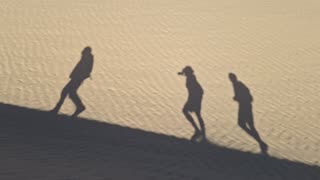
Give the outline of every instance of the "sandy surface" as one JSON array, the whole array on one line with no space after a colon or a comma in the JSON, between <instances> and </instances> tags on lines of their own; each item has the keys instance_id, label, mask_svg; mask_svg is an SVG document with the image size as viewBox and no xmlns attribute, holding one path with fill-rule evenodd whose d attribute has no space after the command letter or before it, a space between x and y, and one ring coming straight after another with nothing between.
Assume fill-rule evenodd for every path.
<instances>
[{"instance_id":1,"label":"sandy surface","mask_svg":"<svg viewBox=\"0 0 320 180\"><path fill-rule=\"evenodd\" d=\"M299 162L310 165L320 166L320 113L319 109L320 69L320 2L315 0L290 0L260 2L251 0L232 0L228 1L216 0L190 1L170 0L149 1L145 0L98 0L92 1L84 0L52 1L32 0L28 1L16 0L1 0L0 5L0 98L2 103L42 110L51 110L59 98L61 90L68 81L68 76L81 57L81 51L86 46L91 46L95 60L91 79L87 79L78 92L88 109L79 116L121 126L188 140L194 131L183 115L181 110L187 98L185 78L176 75L185 65L191 65L205 92L202 107L202 113L207 129L208 140L219 146L246 152L259 153L258 143L245 133L237 124L237 103L233 101L233 89L228 77L228 72L233 72L250 90L254 98L253 107L255 125L262 138L269 146L270 156ZM75 106L67 99L60 113L71 115Z\"/></svg>"},{"instance_id":2,"label":"sandy surface","mask_svg":"<svg viewBox=\"0 0 320 180\"><path fill-rule=\"evenodd\" d=\"M90 179L94 180L117 179L143 180L154 179L164 180L175 179L191 180L200 179L206 180L217 179L240 180L256 179L263 180L299 180L303 179L316 180L320 178L320 167L269 156L255 154L218 146L211 143L194 143L188 140L166 135L96 121L91 119L75 118L68 116L56 116L51 113L0 103L0 114L2 118L0 129L0 137L1 143L0 154L1 162L0 175L1 179L10 180L30 179L35 180L85 180Z\"/></svg>"}]
</instances>

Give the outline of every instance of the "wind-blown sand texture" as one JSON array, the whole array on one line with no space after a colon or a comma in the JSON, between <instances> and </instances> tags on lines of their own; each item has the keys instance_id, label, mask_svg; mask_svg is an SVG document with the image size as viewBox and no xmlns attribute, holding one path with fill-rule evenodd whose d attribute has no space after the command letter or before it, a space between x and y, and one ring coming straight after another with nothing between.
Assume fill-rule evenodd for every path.
<instances>
[{"instance_id":1,"label":"wind-blown sand texture","mask_svg":"<svg viewBox=\"0 0 320 180\"><path fill-rule=\"evenodd\" d=\"M250 169L262 179L300 179L320 178L314 174L320 165L320 93L320 20L320 1L310 0L255 1L251 0L203 0L199 1L163 0L63 0L50 1L36 0L0 0L0 99L2 116L0 120L0 159L6 164L0 163L0 179L57 179L70 178L60 176L73 174L72 179L127 178L154 179L152 175L161 179L188 179L207 178L252 179ZM61 90L68 81L68 76L80 58L82 49L91 45L95 61L91 80L86 80L78 92L87 108L80 116L88 119L69 120L64 116L57 116L59 122L53 122L44 111L52 109L59 98ZM187 98L185 78L176 75L185 65L191 65L204 91L202 113L206 126L208 139L215 147L205 147L186 141L193 135L193 129L182 114L182 108ZM237 103L233 101L233 88L227 76L232 71L250 90L254 99L253 106L255 125L261 137L269 146L270 159L266 159L268 168L276 165L275 169L264 168L265 157L259 155L259 145L237 125ZM67 99L60 112L70 116L74 111L74 105ZM106 131L101 137L91 129L90 120L103 121L99 125L92 122L92 126L99 126L99 131ZM301 177L291 173L280 174L289 166L293 173L301 172ZM150 143L156 148L144 153L143 149ZM86 172L88 167L104 168L106 172L98 170ZM198 163L198 174L187 176ZM164 141L164 148L157 150L157 141ZM217 163L206 162L212 154L213 159L218 156ZM242 167L244 171L238 170L232 178L233 167ZM46 122L58 126L49 131ZM19 111L26 112L25 116L15 116ZM154 161L162 163L153 170ZM72 130L75 120L82 121ZM115 167L109 172L103 165ZM95 136L99 136L96 142L89 143ZM118 165L113 155L121 158ZM117 142L117 133L123 137ZM214 173L229 167L225 172ZM237 161L238 166L233 166L233 160ZM84 147L83 153L76 149ZM180 168L185 169L179 177ZM31 108L42 111L29 110L24 108ZM141 169L135 172L136 165ZM161 173L170 173L166 177ZM54 172L66 169L61 173ZM104 164L108 160L113 163Z\"/></svg>"}]
</instances>

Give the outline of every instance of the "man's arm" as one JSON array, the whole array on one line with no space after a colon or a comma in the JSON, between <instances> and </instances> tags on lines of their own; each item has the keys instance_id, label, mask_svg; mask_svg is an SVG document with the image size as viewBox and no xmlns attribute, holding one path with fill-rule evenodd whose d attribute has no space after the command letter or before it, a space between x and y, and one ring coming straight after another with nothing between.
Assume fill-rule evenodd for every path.
<instances>
[{"instance_id":1,"label":"man's arm","mask_svg":"<svg viewBox=\"0 0 320 180\"><path fill-rule=\"evenodd\" d=\"M238 101L237 91L236 90L236 86L235 88L236 84L234 83L232 83L234 94L233 100L236 101Z\"/></svg>"},{"instance_id":2,"label":"man's arm","mask_svg":"<svg viewBox=\"0 0 320 180\"><path fill-rule=\"evenodd\" d=\"M89 70L88 76L92 81L92 77L91 74L93 69L94 59L93 55L92 54L92 59L90 63L88 68Z\"/></svg>"}]
</instances>

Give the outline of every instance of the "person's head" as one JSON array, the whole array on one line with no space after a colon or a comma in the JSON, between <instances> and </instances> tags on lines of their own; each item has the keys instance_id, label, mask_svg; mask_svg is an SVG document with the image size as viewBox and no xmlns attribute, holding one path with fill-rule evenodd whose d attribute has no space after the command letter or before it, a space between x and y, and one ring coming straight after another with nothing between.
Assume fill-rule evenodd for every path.
<instances>
[{"instance_id":1,"label":"person's head","mask_svg":"<svg viewBox=\"0 0 320 180\"><path fill-rule=\"evenodd\" d=\"M84 48L82 52L82 55L86 55L91 54L91 49L92 51L91 47L88 46Z\"/></svg>"},{"instance_id":2,"label":"person's head","mask_svg":"<svg viewBox=\"0 0 320 180\"><path fill-rule=\"evenodd\" d=\"M229 77L230 81L234 83L238 81L237 76L233 73L229 73Z\"/></svg>"},{"instance_id":3,"label":"person's head","mask_svg":"<svg viewBox=\"0 0 320 180\"><path fill-rule=\"evenodd\" d=\"M194 72L191 66L187 66L182 70L182 74L183 73L187 76L192 75Z\"/></svg>"}]
</instances>

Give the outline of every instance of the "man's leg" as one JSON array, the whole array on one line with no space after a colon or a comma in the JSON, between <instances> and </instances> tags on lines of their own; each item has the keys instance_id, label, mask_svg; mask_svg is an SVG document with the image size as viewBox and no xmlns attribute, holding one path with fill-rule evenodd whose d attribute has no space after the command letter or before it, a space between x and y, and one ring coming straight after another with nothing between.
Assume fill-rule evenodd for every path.
<instances>
[{"instance_id":1,"label":"man's leg","mask_svg":"<svg viewBox=\"0 0 320 180\"><path fill-rule=\"evenodd\" d=\"M253 119L248 119L247 124L249 131L250 129L250 134L256 141L261 142L261 139L254 125Z\"/></svg>"},{"instance_id":2,"label":"man's leg","mask_svg":"<svg viewBox=\"0 0 320 180\"><path fill-rule=\"evenodd\" d=\"M249 121L248 124L249 127L251 131L250 130L251 135L259 144L261 151L263 154L267 154L268 149L268 145L262 140L259 134L254 125L253 121Z\"/></svg>"},{"instance_id":3,"label":"man's leg","mask_svg":"<svg viewBox=\"0 0 320 180\"><path fill-rule=\"evenodd\" d=\"M55 113L58 113L62 105L70 90L71 84L71 80L63 89L61 92L60 98L56 105L51 111Z\"/></svg>"},{"instance_id":4,"label":"man's leg","mask_svg":"<svg viewBox=\"0 0 320 180\"><path fill-rule=\"evenodd\" d=\"M250 113L249 112L251 111L251 107L250 106L246 104L241 104L240 102L239 106L238 119L238 124L245 132L251 136L252 136L252 132L251 131L247 126L248 119L250 118L249 115Z\"/></svg>"},{"instance_id":5,"label":"man's leg","mask_svg":"<svg viewBox=\"0 0 320 180\"><path fill-rule=\"evenodd\" d=\"M74 114L71 116L76 116L85 110L85 107L82 102L76 91L71 91L73 92L70 92L69 96L70 98L76 106L76 110Z\"/></svg>"},{"instance_id":6,"label":"man's leg","mask_svg":"<svg viewBox=\"0 0 320 180\"><path fill-rule=\"evenodd\" d=\"M238 121L238 125L248 134L251 136L251 132L249 128L246 126L246 122L243 116L239 113Z\"/></svg>"},{"instance_id":7,"label":"man's leg","mask_svg":"<svg viewBox=\"0 0 320 180\"><path fill-rule=\"evenodd\" d=\"M202 112L198 111L196 113L197 118L198 118L201 130L204 138L205 138L206 135L205 126L204 122L202 118L201 113Z\"/></svg>"},{"instance_id":8,"label":"man's leg","mask_svg":"<svg viewBox=\"0 0 320 180\"><path fill-rule=\"evenodd\" d=\"M195 134L199 134L200 131L193 119L191 115L189 113L187 108L183 108L183 113L188 121L189 121L194 128L195 130Z\"/></svg>"}]
</instances>

